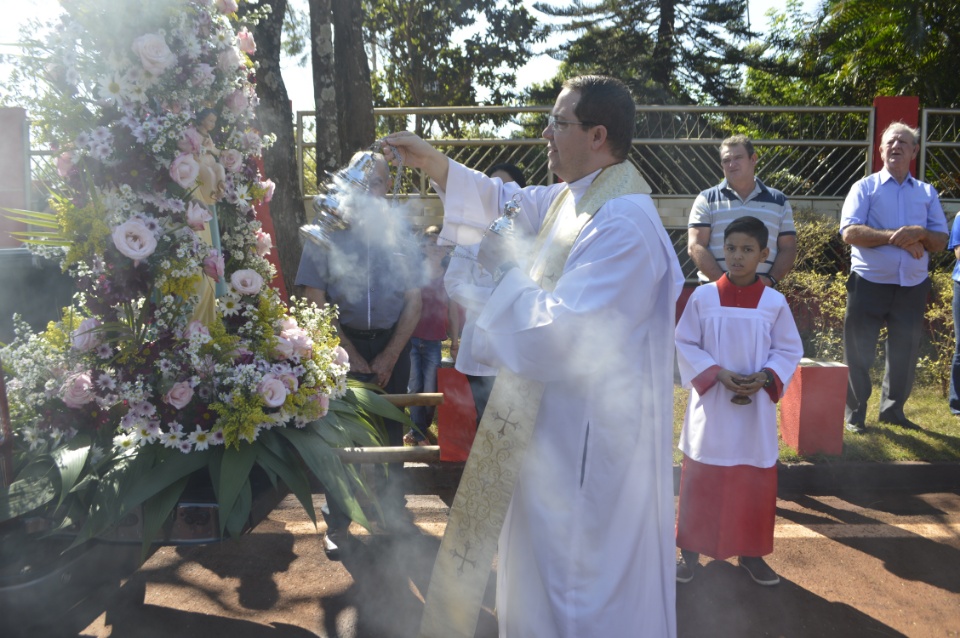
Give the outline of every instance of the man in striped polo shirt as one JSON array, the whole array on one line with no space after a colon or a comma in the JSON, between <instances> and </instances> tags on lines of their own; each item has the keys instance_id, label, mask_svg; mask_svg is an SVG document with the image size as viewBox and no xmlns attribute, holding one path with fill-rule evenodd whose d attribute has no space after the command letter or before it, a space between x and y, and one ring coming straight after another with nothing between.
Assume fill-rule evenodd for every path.
<instances>
[{"instance_id":1,"label":"man in striped polo shirt","mask_svg":"<svg viewBox=\"0 0 960 638\"><path fill-rule=\"evenodd\" d=\"M796 236L791 207L785 195L777 190L766 186L754 175L758 158L751 141L746 135L735 135L724 140L720 147L720 156L724 179L720 184L701 192L693 204L688 223L688 253L698 268L698 276L701 282L717 281L727 269L724 258L723 244L724 230L729 223L741 216L753 216L764 222L769 232L769 257L756 269L760 278L767 286L774 286L792 269L796 255Z\"/></svg>"}]
</instances>

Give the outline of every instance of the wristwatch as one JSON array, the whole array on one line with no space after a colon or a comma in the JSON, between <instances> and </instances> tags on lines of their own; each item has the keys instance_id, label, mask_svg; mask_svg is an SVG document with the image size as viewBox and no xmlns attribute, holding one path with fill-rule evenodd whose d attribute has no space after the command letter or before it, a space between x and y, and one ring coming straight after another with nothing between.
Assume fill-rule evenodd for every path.
<instances>
[{"instance_id":1,"label":"wristwatch","mask_svg":"<svg viewBox=\"0 0 960 638\"><path fill-rule=\"evenodd\" d=\"M514 261L508 260L499 265L495 270L493 274L493 279L495 284L499 284L505 275L512 269L518 267L518 264Z\"/></svg>"},{"instance_id":2,"label":"wristwatch","mask_svg":"<svg viewBox=\"0 0 960 638\"><path fill-rule=\"evenodd\" d=\"M774 287L778 284L778 280L771 274L769 272L767 273L762 273L761 276L765 276L766 277L770 280Z\"/></svg>"},{"instance_id":3,"label":"wristwatch","mask_svg":"<svg viewBox=\"0 0 960 638\"><path fill-rule=\"evenodd\" d=\"M774 375L769 369L765 368L761 370L766 375L766 380L762 387L767 388L774 384Z\"/></svg>"}]
</instances>

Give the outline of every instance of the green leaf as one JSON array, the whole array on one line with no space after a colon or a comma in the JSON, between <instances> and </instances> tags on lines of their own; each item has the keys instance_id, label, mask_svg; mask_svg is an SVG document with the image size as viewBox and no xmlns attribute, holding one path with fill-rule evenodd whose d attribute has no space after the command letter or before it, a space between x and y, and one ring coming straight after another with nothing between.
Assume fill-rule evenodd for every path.
<instances>
[{"instance_id":1,"label":"green leaf","mask_svg":"<svg viewBox=\"0 0 960 638\"><path fill-rule=\"evenodd\" d=\"M176 506L190 477L185 476L174 483L165 487L158 493L145 502L142 509L143 513L143 536L142 561L147 558L149 547L153 540L157 538L161 529Z\"/></svg>"},{"instance_id":2,"label":"green leaf","mask_svg":"<svg viewBox=\"0 0 960 638\"><path fill-rule=\"evenodd\" d=\"M20 222L42 227L55 229L59 230L60 228L56 214L33 211L21 209L15 209L3 208L3 216L12 221Z\"/></svg>"},{"instance_id":3,"label":"green leaf","mask_svg":"<svg viewBox=\"0 0 960 638\"><path fill-rule=\"evenodd\" d=\"M347 471L342 462L329 445L309 427L302 430L283 428L275 430L289 440L309 468L323 485L328 498L334 498L351 519L368 528L369 524L350 488Z\"/></svg>"},{"instance_id":4,"label":"green leaf","mask_svg":"<svg viewBox=\"0 0 960 638\"><path fill-rule=\"evenodd\" d=\"M413 425L406 413L384 399L377 393L365 388L353 387L348 391L348 395L352 393L356 400L356 406L366 413L379 416L387 419L401 422L402 424Z\"/></svg>"},{"instance_id":5,"label":"green leaf","mask_svg":"<svg viewBox=\"0 0 960 638\"><path fill-rule=\"evenodd\" d=\"M131 464L132 470L136 472L136 479L125 491L123 502L123 511L129 511L184 478L208 465L211 456L208 451L196 451L186 454L168 450L159 451L157 460L152 459L145 453L147 449L141 449L137 457Z\"/></svg>"},{"instance_id":6,"label":"green leaf","mask_svg":"<svg viewBox=\"0 0 960 638\"><path fill-rule=\"evenodd\" d=\"M269 437L265 436L273 432L266 432L261 435L259 440L264 443L258 454L257 461L266 471L276 473L296 497L312 521L316 524L316 515L314 510L310 483L298 460L291 455L288 449L284 448L279 438L274 436ZM278 445L266 444L268 437L274 440ZM279 447L279 454L275 451Z\"/></svg>"},{"instance_id":7,"label":"green leaf","mask_svg":"<svg viewBox=\"0 0 960 638\"><path fill-rule=\"evenodd\" d=\"M252 488L249 480L244 481L231 509L227 512L221 508L221 528L226 527L227 531L231 537L236 538L240 536L249 520L252 503Z\"/></svg>"},{"instance_id":8,"label":"green leaf","mask_svg":"<svg viewBox=\"0 0 960 638\"><path fill-rule=\"evenodd\" d=\"M62 505L67 496L74 491L78 480L81 476L89 454L91 442L88 435L77 435L65 445L51 452L60 473L61 487L58 505Z\"/></svg>"},{"instance_id":9,"label":"green leaf","mask_svg":"<svg viewBox=\"0 0 960 638\"><path fill-rule=\"evenodd\" d=\"M255 443L251 444L241 443L239 449L228 449L224 451L218 476L213 480L218 487L217 493L220 511L225 514L231 512L242 489L250 489L248 477L257 457L259 445ZM220 530L222 535L227 522L225 515L220 517Z\"/></svg>"},{"instance_id":10,"label":"green leaf","mask_svg":"<svg viewBox=\"0 0 960 638\"><path fill-rule=\"evenodd\" d=\"M53 481L49 475L26 478L15 481L9 486L0 492L0 522L7 521L36 510L53 501L56 496L56 489Z\"/></svg>"}]
</instances>

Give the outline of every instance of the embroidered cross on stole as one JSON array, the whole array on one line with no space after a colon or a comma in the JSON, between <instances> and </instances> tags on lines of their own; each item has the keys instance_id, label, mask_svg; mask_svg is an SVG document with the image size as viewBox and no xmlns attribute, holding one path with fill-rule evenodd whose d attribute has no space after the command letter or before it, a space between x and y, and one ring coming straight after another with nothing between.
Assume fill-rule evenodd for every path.
<instances>
[{"instance_id":1,"label":"embroidered cross on stole","mask_svg":"<svg viewBox=\"0 0 960 638\"><path fill-rule=\"evenodd\" d=\"M446 530L433 570L420 630L420 638L473 638L499 535L520 469L524 452L533 430L544 389L543 383L521 377L502 368L498 374L463 473L449 517ZM648 184L628 161L605 168L596 178L572 213L567 209L573 196L568 188L551 204L536 240L532 254L540 256L529 276L546 291L554 291L575 241L586 224L606 201L626 195L651 192Z\"/></svg>"}]
</instances>

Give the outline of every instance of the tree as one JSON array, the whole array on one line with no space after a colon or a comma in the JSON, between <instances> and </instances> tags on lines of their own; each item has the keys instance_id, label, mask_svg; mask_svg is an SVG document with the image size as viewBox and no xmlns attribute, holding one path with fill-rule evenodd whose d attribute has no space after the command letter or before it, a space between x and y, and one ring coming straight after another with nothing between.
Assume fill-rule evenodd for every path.
<instances>
[{"instance_id":1,"label":"tree","mask_svg":"<svg viewBox=\"0 0 960 638\"><path fill-rule=\"evenodd\" d=\"M558 7L539 2L533 6L539 11L565 21L562 30L580 35L554 53L565 58L560 73L565 77L585 73L602 73L621 78L631 89L637 100L643 103L689 103L700 101L728 104L738 100L741 77L739 65L744 59L743 48L751 34L745 22L746 0L602 0L589 4L577 1L570 5Z\"/></svg>"},{"instance_id":2,"label":"tree","mask_svg":"<svg viewBox=\"0 0 960 638\"><path fill-rule=\"evenodd\" d=\"M530 45L545 38L545 33L519 0L365 0L368 40L380 65L373 73L374 99L378 106L474 106L484 102L497 105L507 104L515 98L516 70L531 57ZM460 125L455 117L434 120L446 134L456 135ZM417 118L416 131L421 134L429 125L429 118ZM481 97L479 89L488 94Z\"/></svg>"},{"instance_id":3,"label":"tree","mask_svg":"<svg viewBox=\"0 0 960 638\"><path fill-rule=\"evenodd\" d=\"M364 43L363 30L364 14L361 0L332 0L335 38L335 49L337 101L341 151L341 160L345 162L357 150L369 146L375 140L375 125L373 113L373 93L371 85L371 75Z\"/></svg>"},{"instance_id":4,"label":"tree","mask_svg":"<svg viewBox=\"0 0 960 638\"><path fill-rule=\"evenodd\" d=\"M955 72L960 64L960 5L949 0L905 0L895 3L878 3L867 0L827 0L813 16L804 14L796 0L790 0L784 12L775 15L774 28L753 62L747 77L747 92L751 99L774 104L842 104L868 106L877 95L917 95L926 107L953 107L960 103L960 76Z\"/></svg>"},{"instance_id":5,"label":"tree","mask_svg":"<svg viewBox=\"0 0 960 638\"><path fill-rule=\"evenodd\" d=\"M300 257L299 227L306 222L303 199L300 189L296 157L292 107L281 75L280 60L283 24L288 0L263 0L262 5L271 7L271 12L255 26L254 34L258 47L256 58L259 65L257 91L260 102L257 113L261 130L273 133L276 137L275 143L263 153L264 164L268 174L272 175L277 187L271 205L271 210L277 237L277 250L287 289L292 291Z\"/></svg>"}]
</instances>

